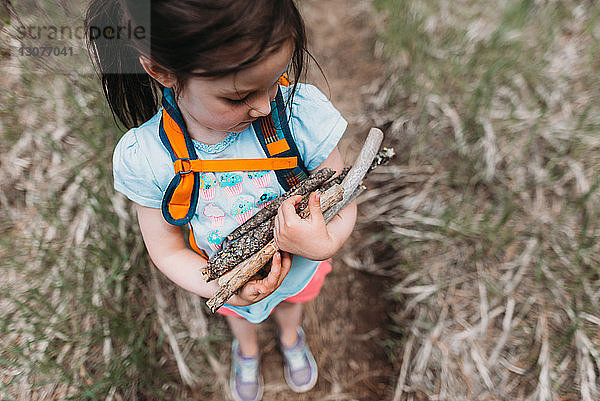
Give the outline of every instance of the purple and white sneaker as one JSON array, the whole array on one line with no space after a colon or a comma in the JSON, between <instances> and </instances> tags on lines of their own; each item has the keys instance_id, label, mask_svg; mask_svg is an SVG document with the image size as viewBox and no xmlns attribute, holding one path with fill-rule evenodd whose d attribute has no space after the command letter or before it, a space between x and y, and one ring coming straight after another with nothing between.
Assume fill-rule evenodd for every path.
<instances>
[{"instance_id":1,"label":"purple and white sneaker","mask_svg":"<svg viewBox=\"0 0 600 401\"><path fill-rule=\"evenodd\" d=\"M262 399L264 388L264 382L259 370L259 357L247 357L241 354L238 341L234 339L232 343L232 358L230 378L229 384L233 399L236 401L258 401Z\"/></svg>"},{"instance_id":2,"label":"purple and white sneaker","mask_svg":"<svg viewBox=\"0 0 600 401\"><path fill-rule=\"evenodd\" d=\"M318 376L318 370L316 362L305 340L305 335L303 330L300 326L298 329L298 341L293 347L287 347L280 343L280 347L283 355L284 363L284 374L287 384L293 391L298 393L307 392L315 386Z\"/></svg>"}]
</instances>

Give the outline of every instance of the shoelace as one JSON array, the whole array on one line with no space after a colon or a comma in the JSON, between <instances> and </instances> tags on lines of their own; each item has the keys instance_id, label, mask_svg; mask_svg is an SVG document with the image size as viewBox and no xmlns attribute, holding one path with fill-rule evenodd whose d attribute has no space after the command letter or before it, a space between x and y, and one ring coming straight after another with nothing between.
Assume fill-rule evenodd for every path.
<instances>
[{"instance_id":1,"label":"shoelace","mask_svg":"<svg viewBox=\"0 0 600 401\"><path fill-rule=\"evenodd\" d=\"M289 350L285 350L284 353L290 368L290 370L297 370L303 368L305 365L305 357L304 346L299 347Z\"/></svg>"},{"instance_id":2,"label":"shoelace","mask_svg":"<svg viewBox=\"0 0 600 401\"><path fill-rule=\"evenodd\" d=\"M241 382L248 383L252 382L256 382L258 363L256 360L249 360L245 361L238 358L238 371Z\"/></svg>"}]
</instances>

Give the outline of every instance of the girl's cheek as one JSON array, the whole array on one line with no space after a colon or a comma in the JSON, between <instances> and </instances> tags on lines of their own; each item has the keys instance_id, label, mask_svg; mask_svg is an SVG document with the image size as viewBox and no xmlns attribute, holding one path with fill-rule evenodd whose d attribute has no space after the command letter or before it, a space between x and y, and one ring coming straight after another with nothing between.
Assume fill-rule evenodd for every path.
<instances>
[{"instance_id":1,"label":"girl's cheek","mask_svg":"<svg viewBox=\"0 0 600 401\"><path fill-rule=\"evenodd\" d=\"M223 114L224 119L225 119L230 122L238 123L242 121L248 120L248 113L246 112L244 107L240 107L238 108L232 109L227 112Z\"/></svg>"},{"instance_id":2,"label":"girl's cheek","mask_svg":"<svg viewBox=\"0 0 600 401\"><path fill-rule=\"evenodd\" d=\"M275 100L275 99L277 92L278 87L278 83L276 83L270 88L268 94L271 101Z\"/></svg>"},{"instance_id":3,"label":"girl's cheek","mask_svg":"<svg viewBox=\"0 0 600 401\"><path fill-rule=\"evenodd\" d=\"M222 105L224 106L218 107L213 109L211 114L217 118L224 121L235 120L239 115L244 114L239 110L242 109L234 106L226 105Z\"/></svg>"},{"instance_id":4,"label":"girl's cheek","mask_svg":"<svg viewBox=\"0 0 600 401\"><path fill-rule=\"evenodd\" d=\"M223 110L214 117L219 121L221 126L225 129L236 125L243 121L247 121L249 118L248 114L244 111L240 111L235 109L234 110L228 109L230 110Z\"/></svg>"}]
</instances>

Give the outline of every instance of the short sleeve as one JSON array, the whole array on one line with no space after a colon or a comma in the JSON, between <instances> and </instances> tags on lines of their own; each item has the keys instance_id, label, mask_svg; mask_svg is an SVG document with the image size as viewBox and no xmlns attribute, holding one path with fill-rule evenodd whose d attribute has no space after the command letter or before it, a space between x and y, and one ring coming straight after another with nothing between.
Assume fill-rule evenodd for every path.
<instances>
[{"instance_id":1,"label":"short sleeve","mask_svg":"<svg viewBox=\"0 0 600 401\"><path fill-rule=\"evenodd\" d=\"M307 169L311 171L317 168L329 155L337 145L347 127L347 123L340 113L320 90L311 84L298 84L293 99L291 122L293 136L301 156Z\"/></svg>"},{"instance_id":2,"label":"short sleeve","mask_svg":"<svg viewBox=\"0 0 600 401\"><path fill-rule=\"evenodd\" d=\"M137 138L135 129L131 129L121 138L116 147L113 154L113 166L114 188L139 205L154 208L160 208L162 201L162 191L158 184L153 171L147 158L141 148Z\"/></svg>"}]
</instances>

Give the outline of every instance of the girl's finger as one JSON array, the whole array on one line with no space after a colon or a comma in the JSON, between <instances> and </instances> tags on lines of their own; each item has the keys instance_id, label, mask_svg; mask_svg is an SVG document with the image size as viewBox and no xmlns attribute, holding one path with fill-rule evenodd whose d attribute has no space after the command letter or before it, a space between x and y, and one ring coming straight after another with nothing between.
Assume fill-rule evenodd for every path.
<instances>
[{"instance_id":1,"label":"girl's finger","mask_svg":"<svg viewBox=\"0 0 600 401\"><path fill-rule=\"evenodd\" d=\"M257 280L255 283L255 292L252 294L256 297L260 297L261 295L268 294L272 291L267 284L266 286L263 278L262 280Z\"/></svg>"},{"instance_id":2,"label":"girl's finger","mask_svg":"<svg viewBox=\"0 0 600 401\"><path fill-rule=\"evenodd\" d=\"M287 268L288 270L291 266L292 262L292 254L291 254L288 252L281 251L281 260L282 268Z\"/></svg>"},{"instance_id":3,"label":"girl's finger","mask_svg":"<svg viewBox=\"0 0 600 401\"><path fill-rule=\"evenodd\" d=\"M256 289L256 296L259 296L267 293L268 291L268 290L263 284L259 284L257 283L255 287Z\"/></svg>"},{"instance_id":4,"label":"girl's finger","mask_svg":"<svg viewBox=\"0 0 600 401\"><path fill-rule=\"evenodd\" d=\"M298 195L295 195L284 201L280 206L278 210L278 215L281 215L282 219L281 223L285 223L286 221L291 222L298 220L300 220L300 218L297 214L294 206L302 200L302 196Z\"/></svg>"},{"instance_id":5,"label":"girl's finger","mask_svg":"<svg viewBox=\"0 0 600 401\"><path fill-rule=\"evenodd\" d=\"M289 272L291 267L292 259L290 254L286 252L282 252L281 261L281 269L279 277L277 284L277 287L279 287Z\"/></svg>"},{"instance_id":6,"label":"girl's finger","mask_svg":"<svg viewBox=\"0 0 600 401\"><path fill-rule=\"evenodd\" d=\"M249 298L252 299L256 297L261 293L261 289L259 285L254 281L250 281L244 285L244 294L245 298Z\"/></svg>"},{"instance_id":7,"label":"girl's finger","mask_svg":"<svg viewBox=\"0 0 600 401\"><path fill-rule=\"evenodd\" d=\"M273 257L273 260L271 265L271 269L269 273L261 282L267 290L272 292L275 288L276 290L281 270L281 257L280 252L276 252Z\"/></svg>"}]
</instances>

